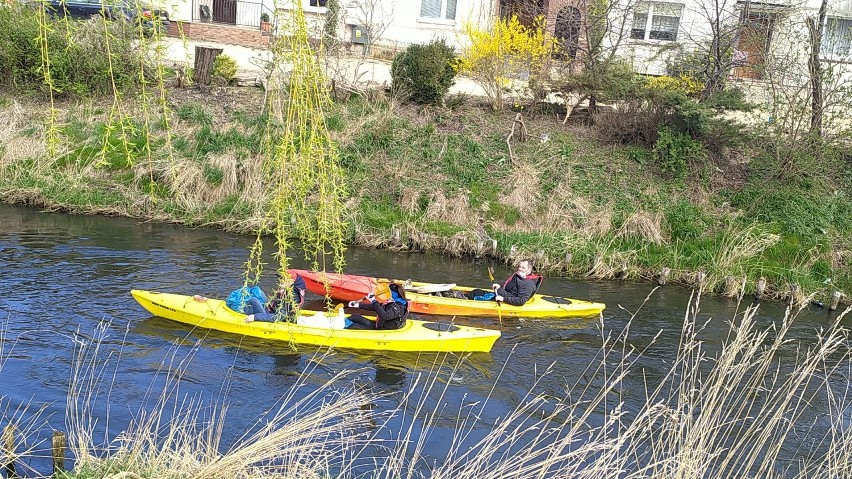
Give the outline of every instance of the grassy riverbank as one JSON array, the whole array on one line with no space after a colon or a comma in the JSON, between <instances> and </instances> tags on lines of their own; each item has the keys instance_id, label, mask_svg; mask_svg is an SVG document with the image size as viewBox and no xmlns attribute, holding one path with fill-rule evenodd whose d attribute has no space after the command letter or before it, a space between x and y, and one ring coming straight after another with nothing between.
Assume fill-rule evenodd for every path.
<instances>
[{"instance_id":1,"label":"grassy riverbank","mask_svg":"<svg viewBox=\"0 0 852 479\"><path fill-rule=\"evenodd\" d=\"M703 271L707 288L731 295L753 291L759 277L767 278L769 296L788 298L791 283L825 301L834 290L850 291L852 252L852 202L843 167L835 176L827 165L818 165L794 178L776 176L770 155L751 148L694 168L685 178L670 179L648 160L650 152L637 147L614 145L597 140L594 129L582 125L564 126L546 112L524 116L531 139L506 145L515 112L496 113L470 98L450 99L451 107L422 109L398 103L379 94L373 98L356 97L335 105L326 122L338 142L351 196L347 204L351 222L350 241L360 245L478 255L491 254L510 262L531 255L542 271L576 277L652 279L664 268L671 268L670 281L695 285ZM123 121L110 120L108 100L74 101L59 105L60 155L51 161L45 153L46 104L7 96L0 99L0 119L12 127L0 136L0 196L4 201L84 213L112 214L247 232L259 227L265 195L263 152L265 120L261 115L262 91L242 88L215 88L208 96L188 89L169 92L174 114L166 129L160 116L128 106Z\"/></svg>"}]
</instances>

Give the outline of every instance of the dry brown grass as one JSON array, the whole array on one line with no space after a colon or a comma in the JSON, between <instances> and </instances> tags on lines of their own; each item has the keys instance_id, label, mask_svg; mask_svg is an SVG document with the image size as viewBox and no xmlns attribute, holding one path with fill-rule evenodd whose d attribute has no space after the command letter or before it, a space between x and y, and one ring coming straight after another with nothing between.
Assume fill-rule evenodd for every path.
<instances>
[{"instance_id":1,"label":"dry brown grass","mask_svg":"<svg viewBox=\"0 0 852 479\"><path fill-rule=\"evenodd\" d=\"M15 100L10 100L8 105L0 109L0 125L4 125L0 130L0 144L6 144L12 139L18 136L19 132L29 125L28 119L30 115L27 113L28 108Z\"/></svg>"},{"instance_id":2,"label":"dry brown grass","mask_svg":"<svg viewBox=\"0 0 852 479\"><path fill-rule=\"evenodd\" d=\"M639 365L644 352L631 347L628 333L637 313L622 332L604 338L600 353L576 383L567 386L560 398L533 394L538 380L548 375L549 369L531 379L531 393L509 414L501 419L484 438L472 445L455 443L447 461L429 472L433 478L481 479L550 477L579 478L683 479L688 478L726 479L737 477L791 477L797 479L849 477L852 439L845 417L852 402L849 383L841 379L852 371L847 332L839 318L813 337L794 343L787 336L798 310L790 310L776 330L771 331L756 325L757 307L745 308L740 319L732 323L720 352L706 346L698 335L709 324L699 318L699 297L693 298L686 314L677 356L666 375L644 375ZM813 404L829 404L825 423L829 430L826 435L814 434L815 443L805 438L811 426L808 413ZM628 400L635 399L637 391L623 389L626 378L644 377L644 399L638 409L625 407ZM487 400L461 419L457 438L476 425L477 410L488 408ZM796 447L790 440L803 441L797 453L808 457L797 473L787 451Z\"/></svg>"},{"instance_id":3,"label":"dry brown grass","mask_svg":"<svg viewBox=\"0 0 852 479\"><path fill-rule=\"evenodd\" d=\"M532 164L527 161L518 165L513 171L503 182L503 186L502 190L507 192L498 197L500 202L519 209L523 216L527 216L535 212L539 202L540 171Z\"/></svg>"},{"instance_id":4,"label":"dry brown grass","mask_svg":"<svg viewBox=\"0 0 852 479\"><path fill-rule=\"evenodd\" d=\"M103 384L111 375L103 373L121 359L100 350L109 328L104 324L92 337L78 342L68 399L69 445L77 459L75 467L79 469L112 471L119 470L127 475L155 478L185 477L202 479L299 478L327 477L328 471L345 468L367 440L371 422L377 418L362 406L377 401L378 395L348 381L351 373L338 374L323 385L303 395L310 368L284 395L279 404L255 423L243 425L246 432L226 449L221 442L223 428L235 426L228 421L228 406L223 404L205 405L202 397L182 395L180 386L182 379L192 364L192 356L178 357L176 347L169 353L157 375L163 377L163 390L149 389L142 410L138 411L122 433L102 446L94 442L95 417L94 398L104 389L111 389L111 384ZM318 356L312 363L316 368L322 361Z\"/></svg>"},{"instance_id":5,"label":"dry brown grass","mask_svg":"<svg viewBox=\"0 0 852 479\"><path fill-rule=\"evenodd\" d=\"M666 243L667 241L663 234L663 230L661 225L663 221L662 214L659 212L652 214L644 211L640 211L634 213L627 217L622 225L616 233L616 238L628 238L659 245Z\"/></svg>"},{"instance_id":6,"label":"dry brown grass","mask_svg":"<svg viewBox=\"0 0 852 479\"><path fill-rule=\"evenodd\" d=\"M42 158L46 150L44 143L44 125L35 119L33 112L36 106L28 104L24 104L16 100L12 99L9 104L0 109L0 136L0 168L4 168L15 161L26 158ZM27 136L23 134L28 127L32 130Z\"/></svg>"},{"instance_id":7,"label":"dry brown grass","mask_svg":"<svg viewBox=\"0 0 852 479\"><path fill-rule=\"evenodd\" d=\"M468 226L475 225L478 220L479 216L471 207L467 195L462 194L448 199L441 190L437 190L431 193L429 204L425 213L425 218L429 220L446 222L454 225L463 226Z\"/></svg>"},{"instance_id":8,"label":"dry brown grass","mask_svg":"<svg viewBox=\"0 0 852 479\"><path fill-rule=\"evenodd\" d=\"M770 233L758 225L754 224L742 228L731 222L708 265L708 271L707 284L712 285L720 284L725 275L734 273L741 275L744 269L744 263L755 258L767 248L775 244L780 238L778 234Z\"/></svg>"}]
</instances>

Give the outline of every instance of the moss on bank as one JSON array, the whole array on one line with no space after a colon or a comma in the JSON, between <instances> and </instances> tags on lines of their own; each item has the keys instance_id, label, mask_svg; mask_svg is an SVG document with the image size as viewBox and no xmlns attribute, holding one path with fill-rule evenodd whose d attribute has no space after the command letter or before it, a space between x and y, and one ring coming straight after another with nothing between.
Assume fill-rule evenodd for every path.
<instances>
[{"instance_id":1,"label":"moss on bank","mask_svg":"<svg viewBox=\"0 0 852 479\"><path fill-rule=\"evenodd\" d=\"M707 287L729 295L753 291L758 277L767 278L771 296L787 298L791 283L823 300L834 291L851 289L852 233L847 220L852 214L847 178L813 174L794 178L773 176L769 157L752 150L752 160L722 159L693 168L685 178L668 178L646 160L648 151L596 141L593 130L580 124L566 127L547 114L524 115L530 139L506 145L514 113L495 113L468 100L451 109L421 109L399 105L385 98L355 98L336 105L326 121L341 147L341 160L349 181L352 243L373 247L441 251L456 255L493 255L510 262L526 256L536 258L540 270L574 277L651 279L664 267L672 270L669 280L692 285L703 271ZM0 199L81 213L105 213L247 232L258 228L266 189L262 160L264 118L259 116L262 93L254 89L221 88L206 96L187 90L172 90L171 148L166 142L163 124L144 125L131 117L121 125L112 124L98 100L61 105L63 152L56 160L47 160L43 144L46 109L37 103L24 106L12 98L0 99L0 118L13 127L0 135ZM116 131L123 131L131 141L118 141Z\"/></svg>"}]
</instances>

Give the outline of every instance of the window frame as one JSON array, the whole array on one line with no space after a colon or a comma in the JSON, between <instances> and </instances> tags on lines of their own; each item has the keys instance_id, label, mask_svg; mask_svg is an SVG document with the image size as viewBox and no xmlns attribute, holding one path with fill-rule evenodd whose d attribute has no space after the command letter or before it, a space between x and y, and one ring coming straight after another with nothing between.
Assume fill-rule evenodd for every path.
<instances>
[{"instance_id":1,"label":"window frame","mask_svg":"<svg viewBox=\"0 0 852 479\"><path fill-rule=\"evenodd\" d=\"M439 16L436 17L422 16L423 6L423 0L420 0L420 12L417 21L423 23L428 23L450 25L455 25L458 14L458 0L456 0L456 8L453 18L446 18L449 0L438 0L440 3L440 11Z\"/></svg>"},{"instance_id":2,"label":"window frame","mask_svg":"<svg viewBox=\"0 0 852 479\"><path fill-rule=\"evenodd\" d=\"M827 61L852 62L852 17L839 15L828 15L822 28L822 42L819 54L820 58ZM826 48L828 35L829 25L831 21L838 21L847 22L850 24L849 29L850 38L846 40L848 44L846 48L846 52L838 55L834 50L828 51Z\"/></svg>"},{"instance_id":3,"label":"window frame","mask_svg":"<svg viewBox=\"0 0 852 479\"><path fill-rule=\"evenodd\" d=\"M647 10L640 13L635 12L636 8L634 6L633 19L633 23L631 21L629 38L634 41L655 42L677 42L685 8L685 4L674 2L650 1L645 1L635 4L638 6L643 4L647 4ZM673 38L669 39L665 38L651 38L652 29L655 16L656 7L664 6L669 7L673 7L678 10L677 25L673 33ZM644 15L646 16L641 38L634 36L634 32L639 30L635 26L636 15ZM659 15L659 17L672 17L669 15Z\"/></svg>"},{"instance_id":4,"label":"window frame","mask_svg":"<svg viewBox=\"0 0 852 479\"><path fill-rule=\"evenodd\" d=\"M327 0L307 0L303 0L302 3L303 10L307 12L325 13L327 10ZM316 1L317 6L311 5L311 1ZM326 3L326 6L318 6L323 1Z\"/></svg>"}]
</instances>

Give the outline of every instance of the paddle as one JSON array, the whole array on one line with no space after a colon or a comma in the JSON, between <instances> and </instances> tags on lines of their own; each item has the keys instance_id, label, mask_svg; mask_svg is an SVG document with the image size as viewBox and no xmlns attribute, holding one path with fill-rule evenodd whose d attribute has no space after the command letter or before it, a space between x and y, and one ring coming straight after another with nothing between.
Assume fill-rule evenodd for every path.
<instances>
[{"instance_id":1,"label":"paddle","mask_svg":"<svg viewBox=\"0 0 852 479\"><path fill-rule=\"evenodd\" d=\"M497 300L498 318L499 322L502 328L502 313L501 302ZM493 267L489 265L487 269L490 281L494 284L494 282ZM497 295L497 291L495 288L494 293L495 291L495 296Z\"/></svg>"}]
</instances>

